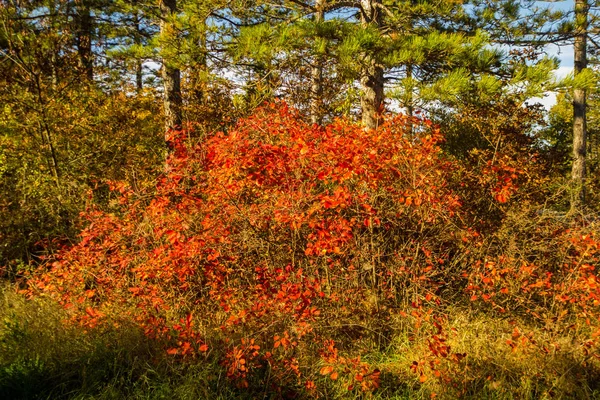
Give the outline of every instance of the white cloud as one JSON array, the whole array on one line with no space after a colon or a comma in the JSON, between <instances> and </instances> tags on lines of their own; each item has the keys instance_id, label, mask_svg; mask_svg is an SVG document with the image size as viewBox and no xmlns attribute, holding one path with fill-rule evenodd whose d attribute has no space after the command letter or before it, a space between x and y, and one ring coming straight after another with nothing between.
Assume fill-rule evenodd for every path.
<instances>
[{"instance_id":1,"label":"white cloud","mask_svg":"<svg viewBox=\"0 0 600 400\"><path fill-rule=\"evenodd\" d=\"M546 92L543 97L535 97L530 99L525 102L528 104L534 104L538 103L543 105L546 110L550 110L556 103L557 92ZM562 66L554 71L555 80L559 80L564 78L573 71L573 66Z\"/></svg>"},{"instance_id":2,"label":"white cloud","mask_svg":"<svg viewBox=\"0 0 600 400\"><path fill-rule=\"evenodd\" d=\"M573 72L573 67L571 66L561 66L561 67L554 71L554 75L555 75L557 79L562 79L566 77L569 73Z\"/></svg>"},{"instance_id":3,"label":"white cloud","mask_svg":"<svg viewBox=\"0 0 600 400\"><path fill-rule=\"evenodd\" d=\"M542 104L546 110L550 110L551 107L555 104L556 104L556 93L554 92L549 92L545 94L543 98L537 97L531 98L526 101L526 104Z\"/></svg>"}]
</instances>

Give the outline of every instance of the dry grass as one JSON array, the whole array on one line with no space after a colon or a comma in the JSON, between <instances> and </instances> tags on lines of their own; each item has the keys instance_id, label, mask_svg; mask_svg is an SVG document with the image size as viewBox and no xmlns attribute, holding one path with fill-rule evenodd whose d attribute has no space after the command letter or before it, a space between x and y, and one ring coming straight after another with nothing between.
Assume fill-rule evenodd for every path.
<instances>
[{"instance_id":1,"label":"dry grass","mask_svg":"<svg viewBox=\"0 0 600 400\"><path fill-rule=\"evenodd\" d=\"M377 344L364 341L359 344L363 349L363 359L381 370L381 387L372 395L376 398L413 399L439 398L508 399L600 399L600 363L595 358L585 355L582 345L586 333L573 330L553 330L530 321L518 321L461 308L454 308L447 311L448 323L444 326L452 352L468 354L460 363L443 358L438 366L442 376L438 377L425 368L427 378L423 383L410 368L413 362L430 356L427 341L431 332L425 327L417 329L405 318L397 318L392 339L385 349L378 348ZM153 398L193 399L202 398L242 398L245 394L227 383L218 362L198 361L184 366L174 359L164 358L156 346L131 329L84 333L76 328L63 325L66 313L49 302L41 300L27 300L6 287L0 293L0 397L13 399L66 398L92 399ZM331 383L323 398L358 398L360 393L346 391L341 381ZM283 395L264 392L265 398L277 398ZM522 336L515 337L515 327ZM507 341L518 343L511 347Z\"/></svg>"},{"instance_id":2,"label":"dry grass","mask_svg":"<svg viewBox=\"0 0 600 400\"><path fill-rule=\"evenodd\" d=\"M410 341L406 337L398 336L388 352L381 354L377 364L383 373L382 387L376 397L383 398L429 398L433 397L446 399L461 398L486 399L591 399L600 398L600 364L597 359L585 355L581 343L585 336L573 331L560 335L549 333L547 329L522 321L517 321L506 318L497 318L472 311L455 309L449 312L449 321L446 329L453 332L447 340L453 352L468 354L459 364L445 359L439 367L442 377L436 378L430 371L425 373L429 377L422 383L410 369L412 362L428 357L427 336L414 337ZM394 386L410 393L409 397L394 392ZM513 337L516 327L521 334L519 338ZM508 341L518 343L515 347L509 346Z\"/></svg>"}]
</instances>

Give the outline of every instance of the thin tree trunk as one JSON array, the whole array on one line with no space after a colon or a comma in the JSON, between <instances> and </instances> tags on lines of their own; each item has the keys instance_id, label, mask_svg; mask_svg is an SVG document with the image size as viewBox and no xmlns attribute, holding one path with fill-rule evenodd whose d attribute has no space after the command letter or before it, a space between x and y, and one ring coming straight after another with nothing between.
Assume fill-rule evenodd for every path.
<instances>
[{"instance_id":1,"label":"thin tree trunk","mask_svg":"<svg viewBox=\"0 0 600 400\"><path fill-rule=\"evenodd\" d=\"M311 122L318 125L322 124L323 118L322 102L323 90L322 79L323 81L323 68L324 60L322 54L316 54L311 71L311 99L310 106ZM315 15L315 24L318 25L324 21L324 12L325 0L316 0L315 6L316 10Z\"/></svg>"},{"instance_id":2,"label":"thin tree trunk","mask_svg":"<svg viewBox=\"0 0 600 400\"><path fill-rule=\"evenodd\" d=\"M138 92L142 92L143 90L143 65L141 60L136 60L136 91Z\"/></svg>"},{"instance_id":3,"label":"thin tree trunk","mask_svg":"<svg viewBox=\"0 0 600 400\"><path fill-rule=\"evenodd\" d=\"M93 65L92 42L92 20L90 6L88 0L76 0L77 24L77 48L80 66L84 70L86 79L91 82L94 76Z\"/></svg>"},{"instance_id":4,"label":"thin tree trunk","mask_svg":"<svg viewBox=\"0 0 600 400\"><path fill-rule=\"evenodd\" d=\"M364 68L361 74L362 96L361 95L362 124L367 129L374 129L381 123L381 112L384 96L384 78L383 69L377 62L373 55L367 55L367 64ZM361 0L361 22L364 27L371 25L381 28L383 24L383 19L381 15L381 0Z\"/></svg>"},{"instance_id":5,"label":"thin tree trunk","mask_svg":"<svg viewBox=\"0 0 600 400\"><path fill-rule=\"evenodd\" d=\"M412 138L414 133L414 125L413 121L414 113L414 103L412 83L413 73L413 64L406 64L406 78L411 80L410 85L411 83L410 91L407 95L407 100L406 107L408 119L408 128L410 137Z\"/></svg>"},{"instance_id":6,"label":"thin tree trunk","mask_svg":"<svg viewBox=\"0 0 600 400\"><path fill-rule=\"evenodd\" d=\"M207 57L207 53L206 22L200 27L203 31L201 35L198 39L197 45L200 50L200 54L196 61L192 71L190 71L190 87L192 91L193 100L199 105L204 105L207 89L207 84L206 79L208 71Z\"/></svg>"},{"instance_id":7,"label":"thin tree trunk","mask_svg":"<svg viewBox=\"0 0 600 400\"><path fill-rule=\"evenodd\" d=\"M51 86L53 91L56 91L58 87L58 80L57 61L58 63L57 52L58 50L54 49L51 56Z\"/></svg>"},{"instance_id":8,"label":"thin tree trunk","mask_svg":"<svg viewBox=\"0 0 600 400\"><path fill-rule=\"evenodd\" d=\"M60 173L57 154L53 142L51 130L48 124L47 104L43 96L41 81L39 74L35 74L35 80L38 105L41 111L41 118L39 122L39 127L42 139L42 141L46 146L50 157L48 162L51 173L55 181L56 186L60 188Z\"/></svg>"},{"instance_id":9,"label":"thin tree trunk","mask_svg":"<svg viewBox=\"0 0 600 400\"><path fill-rule=\"evenodd\" d=\"M163 73L162 73L164 89L164 95L165 130L175 129L180 129L182 120L181 109L182 102L181 93L180 70L177 68L171 67L166 64L163 67Z\"/></svg>"},{"instance_id":10,"label":"thin tree trunk","mask_svg":"<svg viewBox=\"0 0 600 400\"><path fill-rule=\"evenodd\" d=\"M143 64L142 60L138 58L136 61L136 90L140 93L143 89ZM135 29L136 31L134 37L134 43L139 46L141 43L141 19L139 14L136 10L135 15Z\"/></svg>"},{"instance_id":11,"label":"thin tree trunk","mask_svg":"<svg viewBox=\"0 0 600 400\"><path fill-rule=\"evenodd\" d=\"M166 132L172 129L181 129L182 115L181 76L180 69L174 66L171 61L163 57L163 62L162 75L164 88L164 92L163 96L164 100L165 128ZM169 21L176 12L177 3L176 0L162 0L160 5L161 13L161 18L160 29L164 41L169 35L171 30Z\"/></svg>"},{"instance_id":12,"label":"thin tree trunk","mask_svg":"<svg viewBox=\"0 0 600 400\"><path fill-rule=\"evenodd\" d=\"M586 93L585 89L575 88L573 94L573 146L572 179L573 192L571 202L571 210L575 211L581 208L585 203L586 154L587 129L586 124ZM574 43L574 74L576 78L587 66L587 53L586 49L587 41L588 9L589 9L587 0L576 0L575 4L576 32Z\"/></svg>"}]
</instances>

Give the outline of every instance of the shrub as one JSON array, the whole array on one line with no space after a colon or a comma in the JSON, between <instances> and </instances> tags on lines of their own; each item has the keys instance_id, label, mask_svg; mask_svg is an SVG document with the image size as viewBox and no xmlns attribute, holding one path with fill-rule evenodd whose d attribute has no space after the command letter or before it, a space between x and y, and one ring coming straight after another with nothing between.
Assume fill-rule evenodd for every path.
<instances>
[{"instance_id":1,"label":"shrub","mask_svg":"<svg viewBox=\"0 0 600 400\"><path fill-rule=\"evenodd\" d=\"M173 153L154 193L136 193L124 184L113 185L121 194L121 210L110 213L90 209L85 215L89 222L78 244L48 261L48 270L29 281L31 294L41 291L52 296L73 312L75 320L89 328L126 316L136 321L150 337L170 340L169 353L181 357L219 357L228 376L241 386L272 385L315 394L329 379L339 379L354 390L372 391L378 385L378 372L362 360L347 338L385 346L392 334L391 316L399 302L408 301L408 282L417 282L434 290L444 264L466 235L459 222L461 201L448 185L448 177L455 167L441 156L439 131L424 121L419 139L408 139L404 117L395 118L374 132L340 120L324 128L306 125L288 107L278 105L265 108L227 133L217 133L200 147L187 148L181 134L173 133Z\"/></svg>"},{"instance_id":2,"label":"shrub","mask_svg":"<svg viewBox=\"0 0 600 400\"><path fill-rule=\"evenodd\" d=\"M514 317L514 330L506 340L506 351L557 357L548 347L568 337L580 341L586 365L597 355L599 289L594 274L599 248L591 225L534 219L538 209L530 190L541 174L528 154L480 152L475 158L458 160L447 157L439 147L444 136L429 121L411 122L414 134L409 135L405 117L395 117L376 130L367 130L346 121L337 121L323 128L306 124L282 103L265 107L229 131L212 135L200 146L186 146L183 132L172 132L172 153L155 190L137 191L122 183L112 183L112 189L120 194L118 207L110 213L91 208L83 215L89 222L78 243L48 260L46 270L30 276L26 293L49 295L66 307L72 320L88 330L133 323L173 358L208 366L250 395L318 397L324 395L358 396L371 393L386 381L386 390L400 390L384 360L401 352L412 354L403 367L412 374L414 386L458 396L482 381L469 373L469 365L482 368L481 360L469 360L468 350L456 345L454 326L465 326L451 319L458 314L477 319L477 311ZM553 390L568 371L541 383L540 387ZM556 337L538 335L553 321ZM579 327L576 336L569 331L571 325Z\"/></svg>"}]
</instances>

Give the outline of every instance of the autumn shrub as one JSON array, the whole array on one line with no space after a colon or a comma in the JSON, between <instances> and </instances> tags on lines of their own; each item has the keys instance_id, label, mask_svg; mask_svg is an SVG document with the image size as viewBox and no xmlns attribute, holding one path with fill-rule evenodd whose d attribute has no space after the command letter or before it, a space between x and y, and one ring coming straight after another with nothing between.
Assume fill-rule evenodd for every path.
<instances>
[{"instance_id":1,"label":"autumn shrub","mask_svg":"<svg viewBox=\"0 0 600 400\"><path fill-rule=\"evenodd\" d=\"M598 222L571 221L560 215L535 215L525 219L521 213L519 221L511 220L489 244L495 250L469 267L470 283L466 290L472 295L472 299L482 301L501 314L522 315L535 319L556 329L572 329L571 323L577 322L577 329L587 331L590 346L596 346L600 313L600 301L596 270L600 254L598 233Z\"/></svg>"},{"instance_id":2,"label":"autumn shrub","mask_svg":"<svg viewBox=\"0 0 600 400\"><path fill-rule=\"evenodd\" d=\"M468 218L467 224L481 233L489 234L500 227L511 208L518 204L534 208L542 205L556 195L556 188L550 186L551 182L556 182L558 177L547 152L544 152L536 141L536 129L544 124L543 115L538 105L524 105L510 96L503 96L488 104L465 104L457 109L450 109L442 113L436 118L446 139L442 145L444 152L456 160L460 166L455 185L458 189Z\"/></svg>"},{"instance_id":3,"label":"autumn shrub","mask_svg":"<svg viewBox=\"0 0 600 400\"><path fill-rule=\"evenodd\" d=\"M459 328L468 330L471 372L462 376L466 393L477 394L477 389L498 395L502 393L516 396L594 398L600 393L600 388L597 384L600 373L599 330L600 306L597 276L598 256L598 221L591 216L585 218L569 216L549 209L552 203L534 204L526 202L509 206L501 225L485 237L480 237L469 255L463 259L463 276L467 278L463 291L470 304L462 306L473 326L485 319L486 334L462 324ZM465 348L453 342L454 349L458 352ZM485 344L485 350L479 348L477 337Z\"/></svg>"},{"instance_id":4,"label":"autumn shrub","mask_svg":"<svg viewBox=\"0 0 600 400\"><path fill-rule=\"evenodd\" d=\"M541 354L550 354L549 345L566 337L581 341L581 352L589 363L597 355L598 295L594 272L599 250L593 224L550 220L536 202L540 173L532 156L499 148L502 152L481 151L475 158L457 159L442 152L443 135L427 120L408 122L402 115L391 119L375 131L341 120L324 127L308 125L282 103L263 108L227 132L215 133L200 145L189 146L183 132L172 132L172 153L154 190L140 190L121 182L110 183L119 203L110 213L91 206L83 216L88 222L77 244L48 259L44 270L30 275L24 294L50 297L65 307L71 322L86 330L135 325L170 357L204 367L207 375L225 375L233 388L252 396L268 393L276 397L363 396L380 390L392 396L404 390L396 379L409 379L411 388L425 388L423 393L443 393L450 398L466 394L481 381L470 370L484 371L458 338L470 334L453 318L464 314L476 319L481 311L500 318L514 318L515 334L506 338L506 351L519 351L526 340ZM402 373L385 361L406 352ZM556 334L539 338L545 323ZM485 222L486 209L494 216Z\"/></svg>"},{"instance_id":5,"label":"autumn shrub","mask_svg":"<svg viewBox=\"0 0 600 400\"><path fill-rule=\"evenodd\" d=\"M438 145L442 135L425 120L418 139L408 139L404 117L395 118L374 132L340 120L324 128L303 124L293 111L280 105L265 108L227 133L217 133L200 147L188 148L177 133L173 133L173 154L155 192L136 192L122 182L113 186L120 194L121 209L111 213L90 209L85 215L89 222L78 244L48 261L47 271L29 279L29 293L47 293L68 308L76 321L90 328L127 317L137 322L149 337L170 341L168 352L176 357L218 357L228 377L241 386L284 388L315 394L326 389L331 381L341 381L348 390L371 391L377 387L379 372L361 359L361 351L371 348L384 349L395 333L395 315L400 305L413 304L418 322L430 321L431 311L423 311L422 300L434 304L450 256L459 251L469 234L460 222L461 202L447 182L456 167L443 157ZM442 326L432 319L432 337L435 342L442 334ZM449 356L447 348L436 353ZM418 282L418 292L410 285Z\"/></svg>"},{"instance_id":6,"label":"autumn shrub","mask_svg":"<svg viewBox=\"0 0 600 400\"><path fill-rule=\"evenodd\" d=\"M134 98L123 92L108 94L85 85L71 84L61 88L60 92L44 85L42 94L22 90L17 86L2 87L0 94L4 107L0 123L0 189L3 195L0 201L0 266L0 278L15 279L29 264L33 265L38 256L54 251L60 244L74 239L79 231L78 216L90 201L106 210L112 198L106 182L110 180L126 181L137 188L154 184L153 180L162 166L164 142L160 117L152 94L148 93Z\"/></svg>"}]
</instances>

